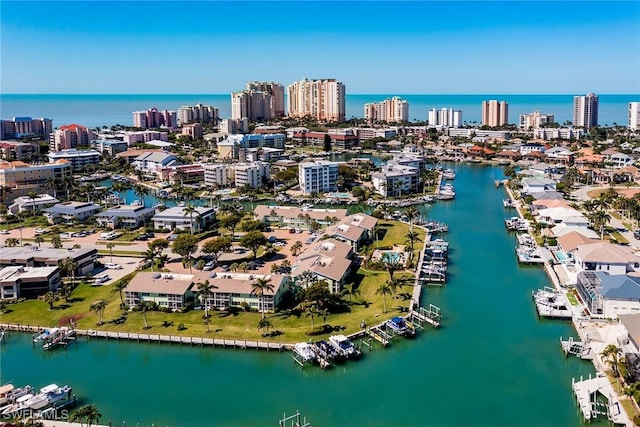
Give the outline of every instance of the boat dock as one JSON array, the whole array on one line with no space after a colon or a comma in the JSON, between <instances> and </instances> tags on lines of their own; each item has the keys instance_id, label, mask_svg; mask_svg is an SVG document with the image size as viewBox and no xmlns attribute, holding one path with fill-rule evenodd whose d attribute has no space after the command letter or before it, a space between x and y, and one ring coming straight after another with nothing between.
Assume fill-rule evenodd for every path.
<instances>
[{"instance_id":1,"label":"boat dock","mask_svg":"<svg viewBox=\"0 0 640 427\"><path fill-rule=\"evenodd\" d=\"M570 319L574 316L572 312L569 308L566 296L562 292L556 291L554 288L546 287L543 289L539 289L536 291L532 291L532 296L539 316L545 318L566 319Z\"/></svg>"},{"instance_id":2,"label":"boat dock","mask_svg":"<svg viewBox=\"0 0 640 427\"><path fill-rule=\"evenodd\" d=\"M606 376L598 376L594 378L585 379L581 377L579 382L572 378L572 389L576 397L576 401L582 413L585 420L589 421L597 418L602 415L607 417L608 420L615 424L620 425L630 426L634 425L628 417L617 398L613 388Z\"/></svg>"},{"instance_id":3,"label":"boat dock","mask_svg":"<svg viewBox=\"0 0 640 427\"><path fill-rule=\"evenodd\" d=\"M590 347L587 342L578 341L574 341L573 337L569 337L569 339L564 341L562 337L560 339L561 347L565 355L566 356L570 355L574 355L582 359L586 360L590 360L594 358L594 355Z\"/></svg>"},{"instance_id":4,"label":"boat dock","mask_svg":"<svg viewBox=\"0 0 640 427\"><path fill-rule=\"evenodd\" d=\"M382 344L383 348L387 346L392 337L385 330L386 321L385 323L372 327L368 327L364 330L366 334Z\"/></svg>"}]
</instances>

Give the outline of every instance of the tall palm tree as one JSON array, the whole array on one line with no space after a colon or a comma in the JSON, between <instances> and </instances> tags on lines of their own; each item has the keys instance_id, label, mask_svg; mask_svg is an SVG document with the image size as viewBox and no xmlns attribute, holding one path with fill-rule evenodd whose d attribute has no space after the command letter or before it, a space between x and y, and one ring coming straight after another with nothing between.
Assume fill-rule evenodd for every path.
<instances>
[{"instance_id":1,"label":"tall palm tree","mask_svg":"<svg viewBox=\"0 0 640 427\"><path fill-rule=\"evenodd\" d=\"M57 299L57 296L55 295L53 291L49 291L40 297L42 300L49 305L49 310L53 309L54 305L54 303Z\"/></svg>"},{"instance_id":2,"label":"tall palm tree","mask_svg":"<svg viewBox=\"0 0 640 427\"><path fill-rule=\"evenodd\" d=\"M59 184L59 180L57 177L53 176L47 179L44 185L44 189L48 191L52 191L54 196L52 197L57 198L57 189Z\"/></svg>"},{"instance_id":3,"label":"tall palm tree","mask_svg":"<svg viewBox=\"0 0 640 427\"><path fill-rule=\"evenodd\" d=\"M39 249L41 247L41 243L44 242L44 238L42 236L38 235L34 237L34 242L37 243Z\"/></svg>"},{"instance_id":4,"label":"tall palm tree","mask_svg":"<svg viewBox=\"0 0 640 427\"><path fill-rule=\"evenodd\" d=\"M406 235L407 240L410 244L411 250L413 253L414 249L414 243L416 242L420 242L421 240L418 233L413 231L409 231Z\"/></svg>"},{"instance_id":5,"label":"tall palm tree","mask_svg":"<svg viewBox=\"0 0 640 427\"><path fill-rule=\"evenodd\" d=\"M405 210L405 214L407 217L409 221L410 225L410 232L413 232L413 220L418 217L420 213L417 207L415 206L411 206L406 209Z\"/></svg>"},{"instance_id":6,"label":"tall palm tree","mask_svg":"<svg viewBox=\"0 0 640 427\"><path fill-rule=\"evenodd\" d=\"M314 304L310 304L305 307L305 315L306 317L310 317L311 321L311 330L313 333L314 327L314 319L315 317L318 313L318 309L316 305Z\"/></svg>"},{"instance_id":7,"label":"tall palm tree","mask_svg":"<svg viewBox=\"0 0 640 427\"><path fill-rule=\"evenodd\" d=\"M126 312L125 301L124 303L123 292L124 290L128 284L128 281L122 279L118 280L112 285L112 290L111 288L112 293L118 292L121 301L121 305L120 305L123 310L123 312Z\"/></svg>"},{"instance_id":8,"label":"tall palm tree","mask_svg":"<svg viewBox=\"0 0 640 427\"><path fill-rule=\"evenodd\" d=\"M604 210L597 210L587 217L592 221L594 227L599 231L600 235L600 239L603 240L605 227L611 220L611 216Z\"/></svg>"},{"instance_id":9,"label":"tall palm tree","mask_svg":"<svg viewBox=\"0 0 640 427\"><path fill-rule=\"evenodd\" d=\"M76 181L74 180L72 175L64 175L62 178L61 182L62 186L66 189L66 195L68 201L70 198L70 192L74 189L76 185Z\"/></svg>"},{"instance_id":10,"label":"tall palm tree","mask_svg":"<svg viewBox=\"0 0 640 427\"><path fill-rule=\"evenodd\" d=\"M96 406L92 404L90 404L85 406L85 418L89 427L91 427L91 426L94 422L97 423L102 416L102 415Z\"/></svg>"},{"instance_id":11,"label":"tall palm tree","mask_svg":"<svg viewBox=\"0 0 640 427\"><path fill-rule=\"evenodd\" d=\"M61 271L62 270L67 276L71 276L73 284L75 281L75 273L78 267L78 264L74 260L69 257L66 258L62 260L60 260L58 264Z\"/></svg>"},{"instance_id":12,"label":"tall palm tree","mask_svg":"<svg viewBox=\"0 0 640 427\"><path fill-rule=\"evenodd\" d=\"M260 297L260 302L262 318L265 318L264 302L263 300L265 292L269 291L273 292L274 288L270 278L258 278L252 285L251 294L256 295Z\"/></svg>"},{"instance_id":13,"label":"tall palm tree","mask_svg":"<svg viewBox=\"0 0 640 427\"><path fill-rule=\"evenodd\" d=\"M58 292L61 297L64 298L65 302L67 303L69 302L69 298L71 295L73 291L73 284L69 283L64 283L58 288Z\"/></svg>"},{"instance_id":14,"label":"tall palm tree","mask_svg":"<svg viewBox=\"0 0 640 427\"><path fill-rule=\"evenodd\" d=\"M13 193L12 188L8 186L0 186L0 199L3 205L8 205L7 201L8 195L9 194Z\"/></svg>"},{"instance_id":15,"label":"tall palm tree","mask_svg":"<svg viewBox=\"0 0 640 427\"><path fill-rule=\"evenodd\" d=\"M103 323L102 318L103 320L104 311L108 303L104 300L97 300L92 303L90 307L90 310L96 314L98 318L98 325L102 325Z\"/></svg>"},{"instance_id":16,"label":"tall palm tree","mask_svg":"<svg viewBox=\"0 0 640 427\"><path fill-rule=\"evenodd\" d=\"M149 326L147 321L146 312L149 307L148 302L144 300L140 300L138 304L140 305L142 312L144 325L144 329L149 329Z\"/></svg>"},{"instance_id":17,"label":"tall palm tree","mask_svg":"<svg viewBox=\"0 0 640 427\"><path fill-rule=\"evenodd\" d=\"M387 283L381 283L377 290L376 289L376 294L378 294L382 295L383 299L383 312L385 313L387 312L386 305L386 296L392 293L391 289Z\"/></svg>"},{"instance_id":18,"label":"tall palm tree","mask_svg":"<svg viewBox=\"0 0 640 427\"><path fill-rule=\"evenodd\" d=\"M31 208L32 210L33 217L35 217L36 211L36 203L35 203L39 196L37 192L35 191L29 191L27 197L31 200L32 204Z\"/></svg>"},{"instance_id":19,"label":"tall palm tree","mask_svg":"<svg viewBox=\"0 0 640 427\"><path fill-rule=\"evenodd\" d=\"M601 354L602 357L605 358L605 362L611 367L614 377L619 377L619 372L618 368L619 366L619 357L622 353L622 350L614 344L608 344L604 349Z\"/></svg>"},{"instance_id":20,"label":"tall palm tree","mask_svg":"<svg viewBox=\"0 0 640 427\"><path fill-rule=\"evenodd\" d=\"M115 247L115 243L111 242L109 242L106 244L106 248L109 250L110 254L110 262L113 263L113 248Z\"/></svg>"},{"instance_id":21,"label":"tall palm tree","mask_svg":"<svg viewBox=\"0 0 640 427\"><path fill-rule=\"evenodd\" d=\"M139 198L142 203L142 207L145 207L145 196L149 195L151 193L150 192L149 188L143 185L138 185L134 187L134 195Z\"/></svg>"},{"instance_id":22,"label":"tall palm tree","mask_svg":"<svg viewBox=\"0 0 640 427\"><path fill-rule=\"evenodd\" d=\"M151 248L149 248L143 253L143 257L144 261L150 261L151 265L151 269L152 273L154 271L154 267L155 261L157 254L155 250Z\"/></svg>"},{"instance_id":23,"label":"tall palm tree","mask_svg":"<svg viewBox=\"0 0 640 427\"><path fill-rule=\"evenodd\" d=\"M196 219L200 216L198 212L198 210L196 206L192 204L187 204L183 209L183 215L184 217L189 216L190 218L190 232L193 236L194 232L194 225L193 218L195 213Z\"/></svg>"},{"instance_id":24,"label":"tall palm tree","mask_svg":"<svg viewBox=\"0 0 640 427\"><path fill-rule=\"evenodd\" d=\"M303 247L303 245L301 241L297 241L292 245L291 250L291 252L293 256L297 256L301 251Z\"/></svg>"},{"instance_id":25,"label":"tall palm tree","mask_svg":"<svg viewBox=\"0 0 640 427\"><path fill-rule=\"evenodd\" d=\"M196 287L198 292L198 294L202 296L204 305L205 313L205 318L208 318L209 296L213 290L219 288L212 284L207 280L203 281L205 282L200 282L196 283Z\"/></svg>"},{"instance_id":26,"label":"tall palm tree","mask_svg":"<svg viewBox=\"0 0 640 427\"><path fill-rule=\"evenodd\" d=\"M392 257L389 252L385 252L381 258L381 261L385 270L389 273L389 280L392 281L394 272L399 270L403 268L402 264L399 258L396 253L396 257Z\"/></svg>"}]
</instances>

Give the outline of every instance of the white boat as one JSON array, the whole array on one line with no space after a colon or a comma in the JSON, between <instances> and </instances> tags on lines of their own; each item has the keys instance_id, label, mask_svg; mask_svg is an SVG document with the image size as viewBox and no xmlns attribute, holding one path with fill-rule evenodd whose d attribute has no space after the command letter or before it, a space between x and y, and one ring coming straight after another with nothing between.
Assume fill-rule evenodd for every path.
<instances>
[{"instance_id":1,"label":"white boat","mask_svg":"<svg viewBox=\"0 0 640 427\"><path fill-rule=\"evenodd\" d=\"M503 199L503 206L506 208L514 208L516 207L515 202L510 199Z\"/></svg>"},{"instance_id":2,"label":"white boat","mask_svg":"<svg viewBox=\"0 0 640 427\"><path fill-rule=\"evenodd\" d=\"M394 317L386 322L387 327L392 330L397 334L407 337L411 337L415 335L415 330L410 326L406 322L402 317Z\"/></svg>"},{"instance_id":3,"label":"white boat","mask_svg":"<svg viewBox=\"0 0 640 427\"><path fill-rule=\"evenodd\" d=\"M35 336L34 335L33 342L36 343L45 340L49 338L58 332L59 328L53 328L49 329L45 329L45 330L42 334Z\"/></svg>"},{"instance_id":4,"label":"white boat","mask_svg":"<svg viewBox=\"0 0 640 427\"><path fill-rule=\"evenodd\" d=\"M567 299L563 293L549 287L545 287L544 289L539 289L534 292L532 290L532 296L535 303L538 314L542 317L565 319L570 319L572 316L572 312L569 308Z\"/></svg>"},{"instance_id":5,"label":"white boat","mask_svg":"<svg viewBox=\"0 0 640 427\"><path fill-rule=\"evenodd\" d=\"M303 342L299 342L294 345L294 351L306 362L312 362L316 360L316 357L310 344Z\"/></svg>"},{"instance_id":6,"label":"white boat","mask_svg":"<svg viewBox=\"0 0 640 427\"><path fill-rule=\"evenodd\" d=\"M455 171L451 169L445 169L442 174L443 179L447 180L451 180L455 179L456 175Z\"/></svg>"},{"instance_id":7,"label":"white boat","mask_svg":"<svg viewBox=\"0 0 640 427\"><path fill-rule=\"evenodd\" d=\"M29 393L17 399L15 403L3 409L1 415L10 415L21 411L28 408L25 402L31 399L34 395Z\"/></svg>"},{"instance_id":8,"label":"white boat","mask_svg":"<svg viewBox=\"0 0 640 427\"><path fill-rule=\"evenodd\" d=\"M346 336L342 335L335 335L329 337L329 341L336 349L336 350L349 359L353 359L358 357L361 355L360 351L355 348L351 342Z\"/></svg>"},{"instance_id":9,"label":"white boat","mask_svg":"<svg viewBox=\"0 0 640 427\"><path fill-rule=\"evenodd\" d=\"M537 247L523 246L517 246L516 251L517 257L519 262L525 264L535 264L544 263L544 259L541 254Z\"/></svg>"},{"instance_id":10,"label":"white boat","mask_svg":"<svg viewBox=\"0 0 640 427\"><path fill-rule=\"evenodd\" d=\"M69 386L59 387L55 384L50 384L40 389L39 393L28 400L24 402L27 407L34 410L42 409L58 401L70 396L71 389Z\"/></svg>"},{"instance_id":11,"label":"white boat","mask_svg":"<svg viewBox=\"0 0 640 427\"><path fill-rule=\"evenodd\" d=\"M31 386L27 385L23 387L16 388L11 384L7 384L0 387L0 407L12 403L16 402L19 398L25 395L33 392L33 388Z\"/></svg>"},{"instance_id":12,"label":"white boat","mask_svg":"<svg viewBox=\"0 0 640 427\"><path fill-rule=\"evenodd\" d=\"M135 200L130 204L133 206L140 206L142 205L142 201L138 199L136 200Z\"/></svg>"}]
</instances>

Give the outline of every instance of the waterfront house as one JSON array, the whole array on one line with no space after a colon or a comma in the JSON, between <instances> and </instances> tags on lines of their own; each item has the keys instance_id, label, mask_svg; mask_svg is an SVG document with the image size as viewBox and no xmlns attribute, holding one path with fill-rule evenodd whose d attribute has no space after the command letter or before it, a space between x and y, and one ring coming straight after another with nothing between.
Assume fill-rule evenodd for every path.
<instances>
[{"instance_id":1,"label":"waterfront house","mask_svg":"<svg viewBox=\"0 0 640 427\"><path fill-rule=\"evenodd\" d=\"M532 193L549 190L556 190L556 182L552 180L542 177L533 177L529 178L522 179L522 193Z\"/></svg>"},{"instance_id":2,"label":"waterfront house","mask_svg":"<svg viewBox=\"0 0 640 427\"><path fill-rule=\"evenodd\" d=\"M311 272L317 281L325 281L329 284L329 289L332 293L339 294L346 281L351 269L353 254L352 245L336 239L331 238L312 243L303 253L298 256L292 267L291 276L295 283L300 286L310 285L310 283L302 283L299 279L301 274L305 272Z\"/></svg>"},{"instance_id":3,"label":"waterfront house","mask_svg":"<svg viewBox=\"0 0 640 427\"><path fill-rule=\"evenodd\" d=\"M213 287L208 298L208 307L222 310L226 310L232 307L238 308L247 307L259 311L272 312L281 302L284 295L289 289L289 279L288 275L268 274L231 273L233 272L221 273L200 271L195 274L195 283L203 283L206 279ZM270 290L265 290L263 295L256 294L253 286L259 278L265 280L274 288ZM197 297L202 302L203 295Z\"/></svg>"},{"instance_id":4,"label":"waterfront house","mask_svg":"<svg viewBox=\"0 0 640 427\"><path fill-rule=\"evenodd\" d=\"M568 149L564 147L553 147L545 151L546 161L552 163L558 163L566 165L573 163L573 153Z\"/></svg>"},{"instance_id":5,"label":"waterfront house","mask_svg":"<svg viewBox=\"0 0 640 427\"><path fill-rule=\"evenodd\" d=\"M254 210L254 215L256 219L261 221L268 225L272 225L285 228L308 230L312 222L316 222L322 228L342 220L347 216L347 209L320 209L302 208L291 206L279 206L257 205Z\"/></svg>"},{"instance_id":6,"label":"waterfront house","mask_svg":"<svg viewBox=\"0 0 640 427\"><path fill-rule=\"evenodd\" d=\"M11 266L0 268L0 299L11 299L37 297L49 291L56 291L61 284L60 270L57 266L47 267L36 267Z\"/></svg>"},{"instance_id":7,"label":"waterfront house","mask_svg":"<svg viewBox=\"0 0 640 427\"><path fill-rule=\"evenodd\" d=\"M164 152L147 152L136 157L132 164L136 170L141 172L146 175L151 176L156 176L161 169L169 166L178 164L178 160L175 154Z\"/></svg>"},{"instance_id":8,"label":"waterfront house","mask_svg":"<svg viewBox=\"0 0 640 427\"><path fill-rule=\"evenodd\" d=\"M125 303L130 309L135 307L142 301L154 303L163 308L167 308L173 310L180 310L185 307L188 299L193 297L194 277L192 274L182 274L159 272L138 272L131 280L124 290L124 297Z\"/></svg>"},{"instance_id":9,"label":"waterfront house","mask_svg":"<svg viewBox=\"0 0 640 427\"><path fill-rule=\"evenodd\" d=\"M122 152L116 154L116 157L125 159L128 164L132 164L138 157L152 153L165 153L165 151L160 149L129 149L128 151Z\"/></svg>"},{"instance_id":10,"label":"waterfront house","mask_svg":"<svg viewBox=\"0 0 640 427\"><path fill-rule=\"evenodd\" d=\"M209 207L199 206L192 215L185 213L185 207L173 207L157 213L151 219L156 229L183 230L187 230L197 232L206 229L215 219L215 210Z\"/></svg>"},{"instance_id":11,"label":"waterfront house","mask_svg":"<svg viewBox=\"0 0 640 427\"><path fill-rule=\"evenodd\" d=\"M622 335L627 339L622 342L623 345L629 345L636 356L640 353L640 313L634 313L632 314L619 314L618 317L620 328ZM640 373L640 365L638 365L635 373ZM640 378L640 375L636 375L636 378ZM626 353L624 357L627 357Z\"/></svg>"},{"instance_id":12,"label":"waterfront house","mask_svg":"<svg viewBox=\"0 0 640 427\"><path fill-rule=\"evenodd\" d=\"M605 271L583 271L578 274L576 286L576 290L592 316L607 318L615 318L620 314L632 314L640 312L640 277L633 276L625 274L611 274Z\"/></svg>"},{"instance_id":13,"label":"waterfront house","mask_svg":"<svg viewBox=\"0 0 640 427\"><path fill-rule=\"evenodd\" d=\"M612 169L620 169L626 166L632 165L634 162L634 158L626 154L618 152L617 150L612 149L608 149L601 152L605 166Z\"/></svg>"},{"instance_id":14,"label":"waterfront house","mask_svg":"<svg viewBox=\"0 0 640 427\"><path fill-rule=\"evenodd\" d=\"M540 151L531 151L525 154L522 154L522 160L524 160L532 162L539 162L545 160L546 157L544 153Z\"/></svg>"},{"instance_id":15,"label":"waterfront house","mask_svg":"<svg viewBox=\"0 0 640 427\"><path fill-rule=\"evenodd\" d=\"M636 271L640 266L640 257L634 254L631 248L603 241L578 246L572 253L578 272L587 270L596 271L604 271L612 275L616 275L625 274L629 272Z\"/></svg>"},{"instance_id":16,"label":"waterfront house","mask_svg":"<svg viewBox=\"0 0 640 427\"><path fill-rule=\"evenodd\" d=\"M96 220L99 225L103 227L108 227L112 229L123 228L137 228L147 223L155 213L154 209L148 208L138 205L122 205L112 207L96 215Z\"/></svg>"},{"instance_id":17,"label":"waterfront house","mask_svg":"<svg viewBox=\"0 0 640 427\"><path fill-rule=\"evenodd\" d=\"M513 162L515 162L521 159L521 154L517 151L509 150L505 149L497 153L495 157L498 160L505 160Z\"/></svg>"},{"instance_id":18,"label":"waterfront house","mask_svg":"<svg viewBox=\"0 0 640 427\"><path fill-rule=\"evenodd\" d=\"M22 196L15 198L12 204L8 208L9 212L15 215L21 212L28 211L28 212L39 211L45 208L53 205L60 202L59 200L45 193L46 194L38 194L34 200L28 196Z\"/></svg>"},{"instance_id":19,"label":"waterfront house","mask_svg":"<svg viewBox=\"0 0 640 427\"><path fill-rule=\"evenodd\" d=\"M97 257L97 250L93 248L60 249L45 247L39 248L36 246L24 246L22 247L4 247L0 252L0 267L9 266L42 267L42 266L57 267L60 261L69 258L76 263L78 267L75 272L75 277L80 277L93 271Z\"/></svg>"},{"instance_id":20,"label":"waterfront house","mask_svg":"<svg viewBox=\"0 0 640 427\"><path fill-rule=\"evenodd\" d=\"M377 223L377 218L364 214L354 214L345 218L337 224L329 226L326 230L326 234L351 244L353 251L358 252L365 243L370 241L373 237L375 227Z\"/></svg>"},{"instance_id":21,"label":"waterfront house","mask_svg":"<svg viewBox=\"0 0 640 427\"><path fill-rule=\"evenodd\" d=\"M58 203L51 207L44 209L44 214L50 224L56 224L60 222L79 221L83 221L100 212L101 209L99 205L91 202L86 202L70 201L68 202Z\"/></svg>"},{"instance_id":22,"label":"waterfront house","mask_svg":"<svg viewBox=\"0 0 640 427\"><path fill-rule=\"evenodd\" d=\"M539 223L553 225L563 223L569 226L578 226L587 227L589 224L589 220L578 210L568 207L556 207L552 208L548 208L537 210L538 219L537 220Z\"/></svg>"},{"instance_id":23,"label":"waterfront house","mask_svg":"<svg viewBox=\"0 0 640 427\"><path fill-rule=\"evenodd\" d=\"M584 236L591 239L599 240L599 237L598 233L591 229L584 226L571 226L561 223L551 228L551 236L559 237L565 235L569 233L575 232Z\"/></svg>"}]
</instances>

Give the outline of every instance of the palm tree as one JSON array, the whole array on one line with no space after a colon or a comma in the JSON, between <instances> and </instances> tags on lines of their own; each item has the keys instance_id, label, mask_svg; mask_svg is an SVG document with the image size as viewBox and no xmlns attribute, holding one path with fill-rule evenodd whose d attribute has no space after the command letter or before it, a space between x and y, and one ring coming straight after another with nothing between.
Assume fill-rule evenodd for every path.
<instances>
[{"instance_id":1,"label":"palm tree","mask_svg":"<svg viewBox=\"0 0 640 427\"><path fill-rule=\"evenodd\" d=\"M140 300L138 304L140 305L142 312L144 325L144 329L149 329L149 326L147 321L146 312L149 306L148 307L148 302L144 300Z\"/></svg>"},{"instance_id":2,"label":"palm tree","mask_svg":"<svg viewBox=\"0 0 640 427\"><path fill-rule=\"evenodd\" d=\"M421 240L418 233L413 231L409 231L406 235L407 240L410 244L411 250L413 253L414 249L414 245L415 241L420 242Z\"/></svg>"},{"instance_id":3,"label":"palm tree","mask_svg":"<svg viewBox=\"0 0 640 427\"><path fill-rule=\"evenodd\" d=\"M57 299L57 296L55 295L53 291L49 291L40 297L42 300L49 305L49 310L53 309L54 305L54 303Z\"/></svg>"},{"instance_id":4,"label":"palm tree","mask_svg":"<svg viewBox=\"0 0 640 427\"><path fill-rule=\"evenodd\" d=\"M313 333L314 329L314 319L317 314L318 314L318 310L315 304L310 304L306 306L305 311L305 317L310 317L311 321L311 330Z\"/></svg>"},{"instance_id":5,"label":"palm tree","mask_svg":"<svg viewBox=\"0 0 640 427\"><path fill-rule=\"evenodd\" d=\"M113 248L115 247L115 243L111 242L109 242L106 244L106 248L109 250L110 254L110 262L113 263Z\"/></svg>"},{"instance_id":6,"label":"palm tree","mask_svg":"<svg viewBox=\"0 0 640 427\"><path fill-rule=\"evenodd\" d=\"M51 238L51 243L53 247L54 248L58 249L62 248L62 241L60 235L56 235Z\"/></svg>"},{"instance_id":7,"label":"palm tree","mask_svg":"<svg viewBox=\"0 0 640 427\"><path fill-rule=\"evenodd\" d=\"M153 273L154 268L155 260L157 255L155 250L151 248L149 248L143 253L143 257L144 261L150 261L151 265L151 269Z\"/></svg>"},{"instance_id":8,"label":"palm tree","mask_svg":"<svg viewBox=\"0 0 640 427\"><path fill-rule=\"evenodd\" d=\"M71 275L72 281L73 284L75 281L75 273L78 267L78 264L74 260L69 257L66 258L58 262L59 267L67 276Z\"/></svg>"},{"instance_id":9,"label":"palm tree","mask_svg":"<svg viewBox=\"0 0 640 427\"><path fill-rule=\"evenodd\" d=\"M293 256L297 256L301 251L303 247L303 245L301 241L297 241L292 245L291 250L291 252Z\"/></svg>"},{"instance_id":10,"label":"palm tree","mask_svg":"<svg viewBox=\"0 0 640 427\"><path fill-rule=\"evenodd\" d=\"M257 328L259 331L264 329L265 331L266 332L262 334L262 336L266 336L268 334L269 328L273 326L271 322L268 318L264 317L265 318L262 318L258 321Z\"/></svg>"},{"instance_id":11,"label":"palm tree","mask_svg":"<svg viewBox=\"0 0 640 427\"><path fill-rule=\"evenodd\" d=\"M118 292L121 301L121 305L120 305L123 310L123 312L126 312L125 301L124 303L123 292L124 290L128 284L128 281L124 280L125 279L120 279L115 282L112 286L111 292L113 293Z\"/></svg>"},{"instance_id":12,"label":"palm tree","mask_svg":"<svg viewBox=\"0 0 640 427\"><path fill-rule=\"evenodd\" d=\"M149 195L151 193L150 192L149 188L143 185L138 185L134 187L134 195L139 198L142 203L142 207L145 207L145 199L144 201L145 196Z\"/></svg>"},{"instance_id":13,"label":"palm tree","mask_svg":"<svg viewBox=\"0 0 640 427\"><path fill-rule=\"evenodd\" d=\"M342 291L342 295L349 295L349 302L351 302L351 298L352 296L357 297L360 293L359 289L355 286L355 283L348 283L350 284L345 284Z\"/></svg>"},{"instance_id":14,"label":"palm tree","mask_svg":"<svg viewBox=\"0 0 640 427\"><path fill-rule=\"evenodd\" d=\"M84 406L84 415L88 425L88 427L92 427L91 426L94 422L97 423L102 416L102 415L96 406L92 404L91 404Z\"/></svg>"},{"instance_id":15,"label":"palm tree","mask_svg":"<svg viewBox=\"0 0 640 427\"><path fill-rule=\"evenodd\" d=\"M619 377L619 372L618 368L619 366L619 357L622 353L622 350L614 344L608 344L604 349L601 354L602 357L605 358L605 362L611 367L614 377Z\"/></svg>"},{"instance_id":16,"label":"palm tree","mask_svg":"<svg viewBox=\"0 0 640 427\"><path fill-rule=\"evenodd\" d=\"M44 186L44 189L48 191L51 190L53 191L53 197L57 199L57 190L59 182L58 178L53 176L47 179Z\"/></svg>"},{"instance_id":17,"label":"palm tree","mask_svg":"<svg viewBox=\"0 0 640 427\"><path fill-rule=\"evenodd\" d=\"M39 236L35 236L34 241L36 243L37 243L39 249L41 247L41 243L44 242L44 238L42 236L38 235Z\"/></svg>"},{"instance_id":18,"label":"palm tree","mask_svg":"<svg viewBox=\"0 0 640 427\"><path fill-rule=\"evenodd\" d=\"M104 300L97 300L92 303L90 307L90 310L96 314L98 318L98 325L102 325L103 323L102 318L103 320L104 311L108 303Z\"/></svg>"},{"instance_id":19,"label":"palm tree","mask_svg":"<svg viewBox=\"0 0 640 427\"><path fill-rule=\"evenodd\" d=\"M74 289L73 284L69 283L64 283L58 288L58 292L60 296L64 298L65 302L68 303L73 290Z\"/></svg>"},{"instance_id":20,"label":"palm tree","mask_svg":"<svg viewBox=\"0 0 640 427\"><path fill-rule=\"evenodd\" d=\"M33 217L35 217L36 211L36 206L35 202L39 197L38 193L35 191L29 191L27 197L31 200L32 204L31 210L32 208Z\"/></svg>"},{"instance_id":21,"label":"palm tree","mask_svg":"<svg viewBox=\"0 0 640 427\"><path fill-rule=\"evenodd\" d=\"M264 303L263 298L266 291L273 292L274 288L270 278L258 278L252 285L251 295L256 295L260 297L260 302L262 318L266 317L265 316Z\"/></svg>"},{"instance_id":22,"label":"palm tree","mask_svg":"<svg viewBox=\"0 0 640 427\"><path fill-rule=\"evenodd\" d=\"M72 175L65 175L62 177L62 181L61 183L64 188L66 188L66 192L67 200L71 199L70 198L70 194L71 190L75 187L76 183L76 181L74 180Z\"/></svg>"},{"instance_id":23,"label":"palm tree","mask_svg":"<svg viewBox=\"0 0 640 427\"><path fill-rule=\"evenodd\" d=\"M391 293L391 289L387 283L382 283L380 285L376 291L376 294L379 294L383 296L383 312L385 313L387 312L386 305L386 295L392 294Z\"/></svg>"},{"instance_id":24,"label":"palm tree","mask_svg":"<svg viewBox=\"0 0 640 427\"><path fill-rule=\"evenodd\" d=\"M611 216L604 210L597 210L588 216L592 223L594 227L599 231L600 235L600 239L603 240L605 227L611 220Z\"/></svg>"},{"instance_id":25,"label":"palm tree","mask_svg":"<svg viewBox=\"0 0 640 427\"><path fill-rule=\"evenodd\" d=\"M401 262L398 256L392 257L389 252L385 252L381 258L381 261L385 270L387 270L389 276L389 280L392 281L394 272L399 270L403 267Z\"/></svg>"},{"instance_id":26,"label":"palm tree","mask_svg":"<svg viewBox=\"0 0 640 427\"><path fill-rule=\"evenodd\" d=\"M209 317L208 313L208 309L209 295L213 290L219 288L212 284L207 280L203 281L205 282L200 282L196 283L196 287L199 295L202 296L204 305L205 313L205 318Z\"/></svg>"},{"instance_id":27,"label":"palm tree","mask_svg":"<svg viewBox=\"0 0 640 427\"><path fill-rule=\"evenodd\" d=\"M19 239L17 238L7 238L5 241L5 245L8 247L14 247L18 246L19 242Z\"/></svg>"},{"instance_id":28,"label":"palm tree","mask_svg":"<svg viewBox=\"0 0 640 427\"><path fill-rule=\"evenodd\" d=\"M193 236L194 232L194 224L193 219L195 213L197 219L200 216L198 212L198 210L196 206L191 204L187 204L183 209L183 217L189 216L190 218L190 232Z\"/></svg>"},{"instance_id":29,"label":"palm tree","mask_svg":"<svg viewBox=\"0 0 640 427\"><path fill-rule=\"evenodd\" d=\"M420 212L419 212L418 208L414 206L411 206L406 209L405 210L405 214L407 217L409 221L410 225L410 233L413 232L413 219L418 217ZM412 248L413 250L413 245Z\"/></svg>"}]
</instances>

